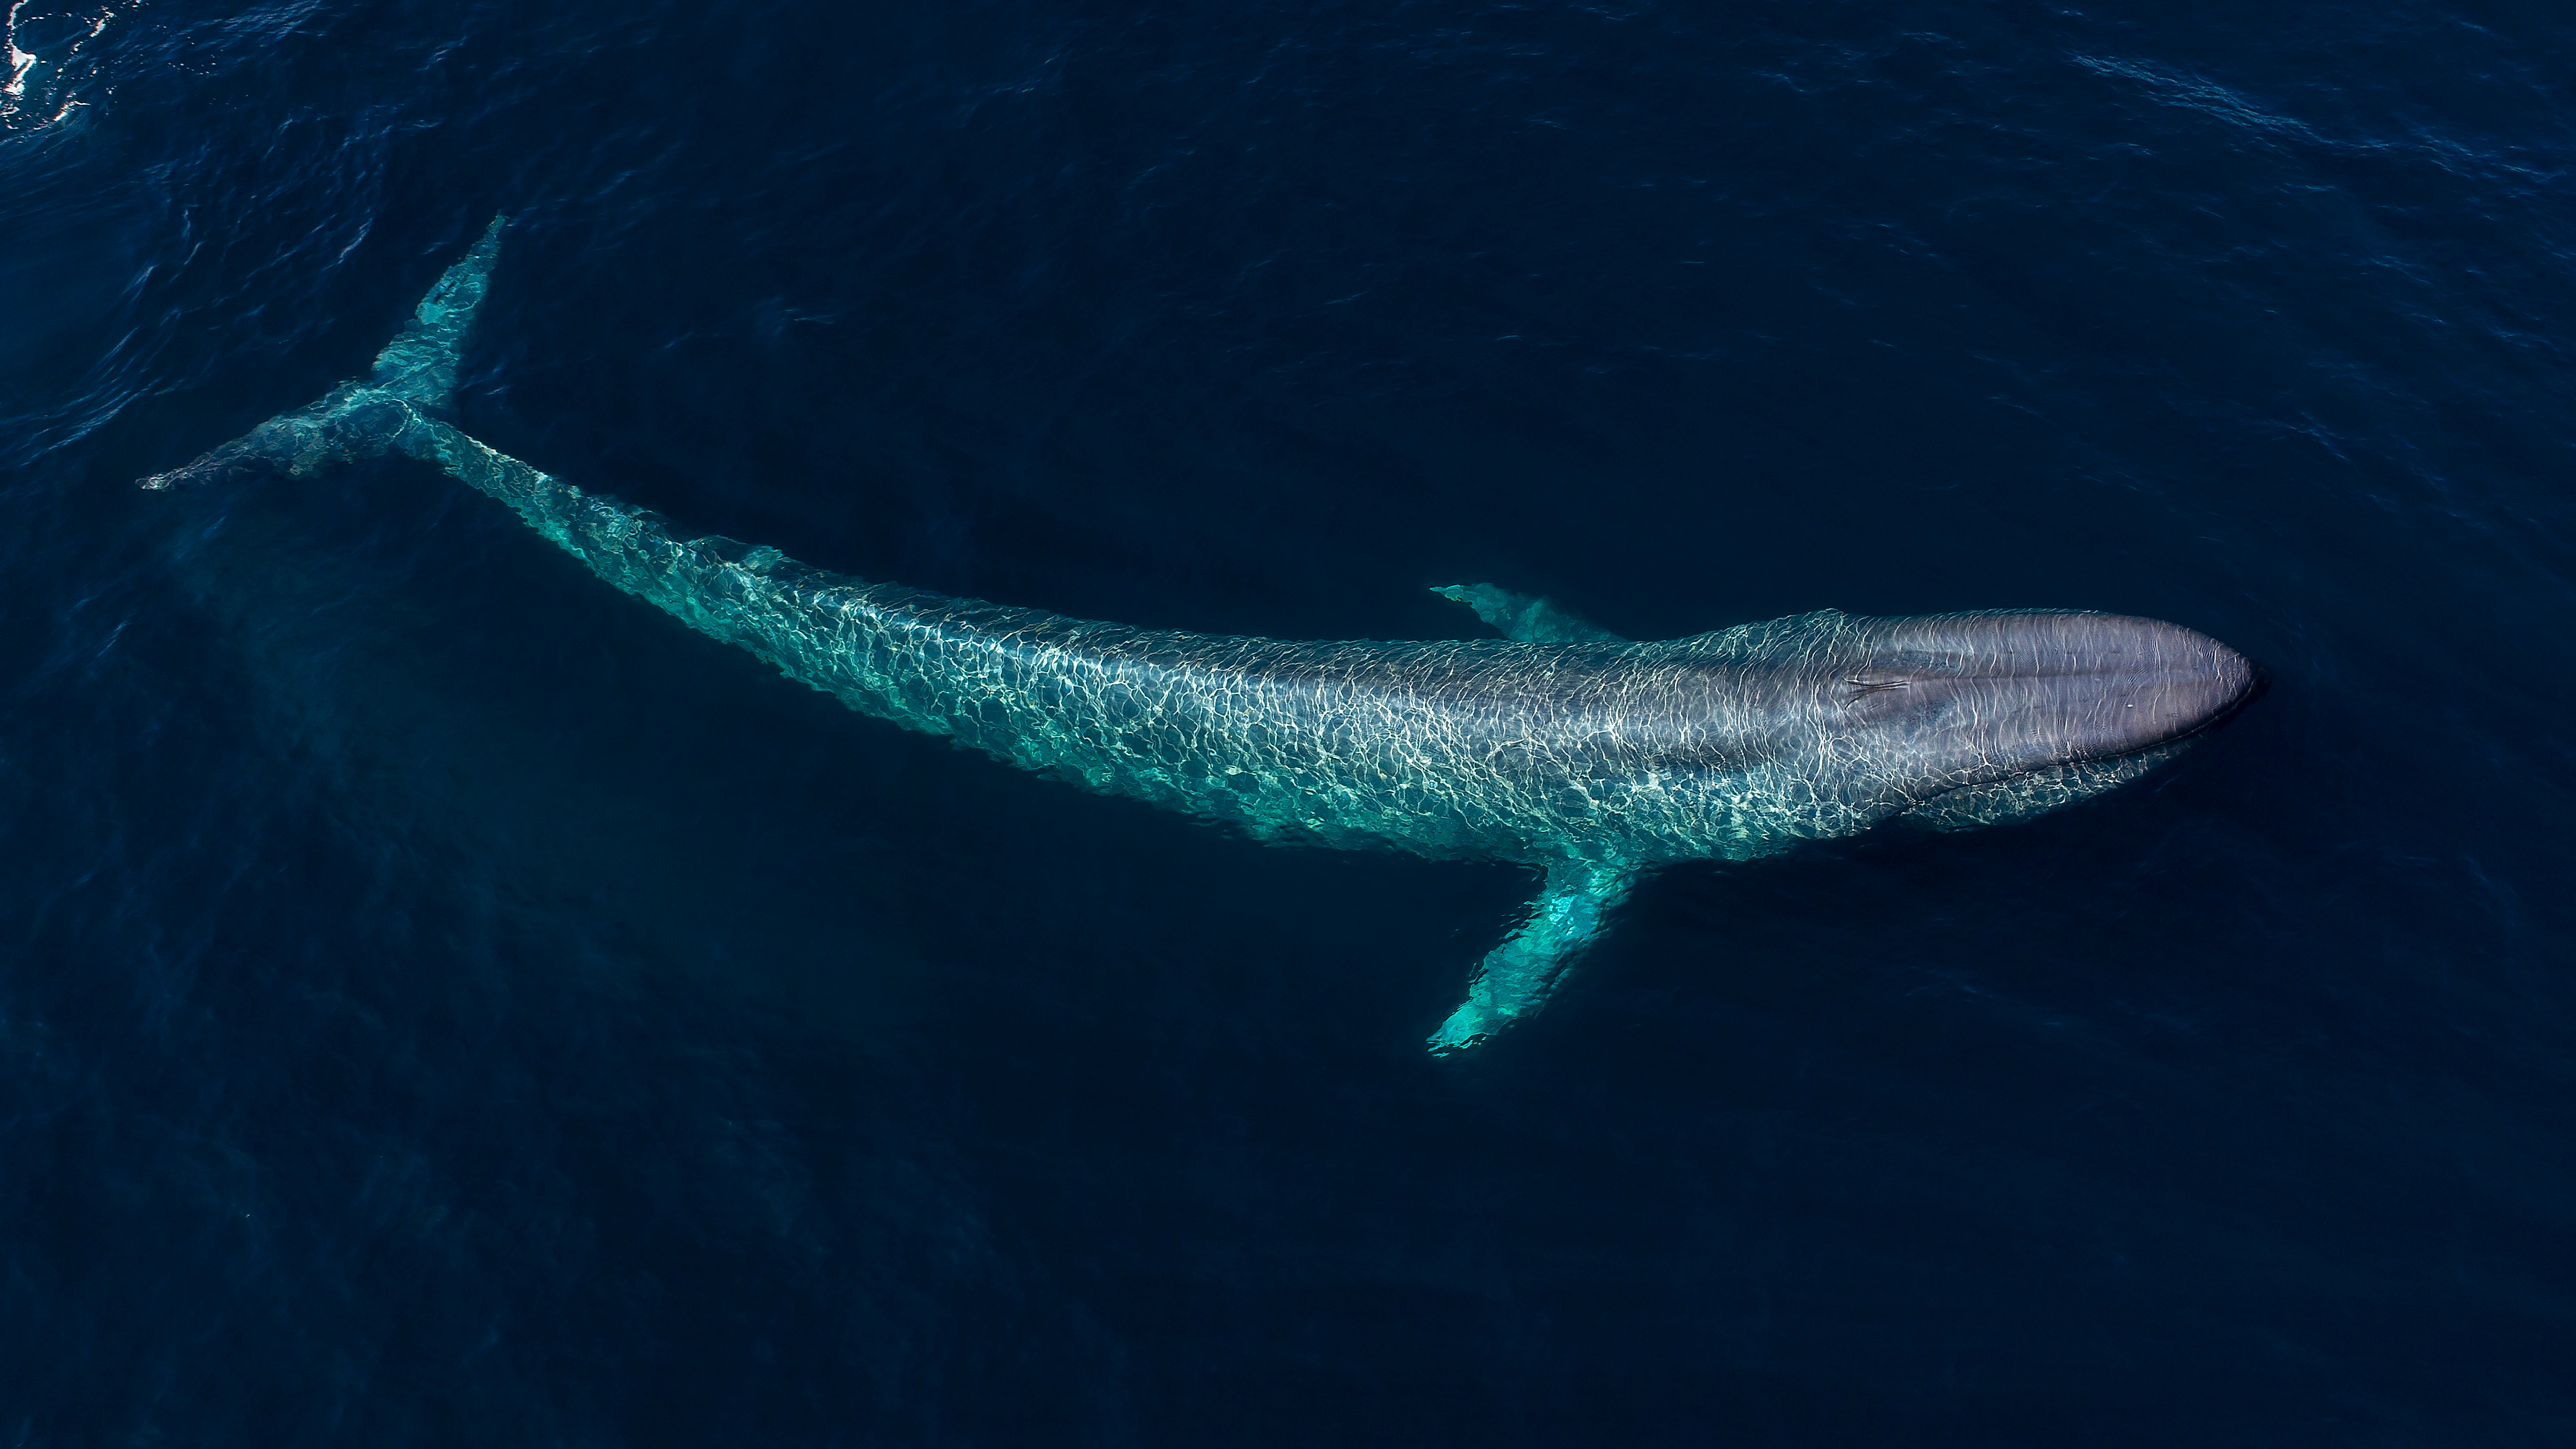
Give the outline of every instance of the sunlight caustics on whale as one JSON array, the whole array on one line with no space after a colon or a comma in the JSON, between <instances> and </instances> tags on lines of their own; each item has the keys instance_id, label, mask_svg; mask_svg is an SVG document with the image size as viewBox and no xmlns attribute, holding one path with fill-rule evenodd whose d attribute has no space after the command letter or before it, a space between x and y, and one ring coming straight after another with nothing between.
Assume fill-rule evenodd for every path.
<instances>
[{"instance_id":1,"label":"sunlight caustics on whale","mask_svg":"<svg viewBox=\"0 0 2576 1449\"><path fill-rule=\"evenodd\" d=\"M165 489L252 466L301 474L390 451L427 461L507 505L602 578L866 713L1097 789L1234 825L1262 840L1524 863L1546 876L1526 918L1479 965L1466 1000L1429 1039L1435 1053L1468 1048L1541 1005L1646 870L1691 859L1743 860L1896 820L1954 830L2026 818L2138 778L2251 697L2260 679L2251 662L2214 639L2156 620L2072 611L1987 612L1873 620L1825 610L1666 642L1625 642L1548 603L1484 583L1441 588L1508 637L1484 641L1311 643L1153 631L956 598L829 573L724 537L677 538L660 516L578 488L480 443L441 418L505 228L498 218L379 356L372 373L142 486Z\"/></svg>"}]
</instances>

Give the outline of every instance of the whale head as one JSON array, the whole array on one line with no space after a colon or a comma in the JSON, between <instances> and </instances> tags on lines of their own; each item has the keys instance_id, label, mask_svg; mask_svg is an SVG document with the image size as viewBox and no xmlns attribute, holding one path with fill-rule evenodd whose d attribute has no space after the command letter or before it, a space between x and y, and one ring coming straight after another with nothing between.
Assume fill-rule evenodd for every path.
<instances>
[{"instance_id":1,"label":"whale head","mask_svg":"<svg viewBox=\"0 0 2576 1449\"><path fill-rule=\"evenodd\" d=\"M2238 711L2261 691L2264 676L2247 657L2207 635L2158 620L2096 613L2031 611L1849 620L1824 653L1819 702L1835 751L1860 768L1854 780L1886 810L1940 826L1983 824L2048 809L2133 778Z\"/></svg>"}]
</instances>

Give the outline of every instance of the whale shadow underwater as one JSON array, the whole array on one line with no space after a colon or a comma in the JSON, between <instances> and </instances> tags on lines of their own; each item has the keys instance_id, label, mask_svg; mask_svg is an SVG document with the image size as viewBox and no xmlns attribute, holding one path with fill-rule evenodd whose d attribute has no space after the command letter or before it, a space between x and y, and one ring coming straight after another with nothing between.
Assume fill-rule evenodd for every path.
<instances>
[{"instance_id":1,"label":"whale shadow underwater","mask_svg":"<svg viewBox=\"0 0 2576 1449\"><path fill-rule=\"evenodd\" d=\"M1624 641L1549 603L1485 583L1441 588L1505 636L1476 642L1284 641L1138 629L854 579L720 536L679 539L660 516L576 487L484 445L447 422L461 351L487 290L507 219L497 218L378 357L371 373L141 486L160 490L262 468L298 475L393 452L427 461L500 501L606 581L861 711L1081 785L1232 825L1260 840L1522 863L1546 874L1528 913L1478 964L1464 1001L1428 1040L1435 1054L1466 1050L1541 1006L1646 872L1687 860L1744 860L1893 823L1957 830L2027 820L2150 773L2259 695L2263 672L2217 639L2158 620L2071 610L2018 610L1870 619L1827 610L1667 641Z\"/></svg>"}]
</instances>

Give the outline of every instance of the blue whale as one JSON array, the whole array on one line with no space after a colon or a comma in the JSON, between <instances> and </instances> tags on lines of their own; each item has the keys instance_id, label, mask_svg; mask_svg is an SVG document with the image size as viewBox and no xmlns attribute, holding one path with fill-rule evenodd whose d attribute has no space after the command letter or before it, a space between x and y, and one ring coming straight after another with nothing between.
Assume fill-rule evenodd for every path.
<instances>
[{"instance_id":1,"label":"blue whale","mask_svg":"<svg viewBox=\"0 0 2576 1449\"><path fill-rule=\"evenodd\" d=\"M1957 830L2028 818L2139 778L2237 710L2260 688L2260 671L2226 644L2166 622L2081 611L2026 610L1869 619L1826 610L1674 640L1630 643L1539 600L1486 584L1443 587L1506 637L1466 642L1309 642L1154 631L957 598L835 574L723 537L680 538L660 516L576 487L480 443L445 420L462 345L486 290L505 224L500 218L442 278L368 375L142 486L166 489L253 467L296 475L391 452L427 461L500 501L607 581L861 711L1067 780L1235 826L1262 840L1524 863L1545 873L1529 913L1478 966L1464 1002L1428 1040L1435 1053L1469 1048L1542 1004L1644 873L1682 860L1743 860L1896 822Z\"/></svg>"}]
</instances>

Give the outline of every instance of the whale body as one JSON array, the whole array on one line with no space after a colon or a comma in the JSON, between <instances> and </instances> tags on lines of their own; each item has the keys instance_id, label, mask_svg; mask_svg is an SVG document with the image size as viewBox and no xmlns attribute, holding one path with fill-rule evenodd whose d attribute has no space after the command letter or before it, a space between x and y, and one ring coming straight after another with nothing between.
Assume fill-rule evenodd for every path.
<instances>
[{"instance_id":1,"label":"whale body","mask_svg":"<svg viewBox=\"0 0 2576 1449\"><path fill-rule=\"evenodd\" d=\"M2261 684L2256 666L2214 638L2156 620L2068 610L2003 611L1882 619L1822 611L1664 642L1622 641L1547 603L1486 584L1442 588L1508 636L1484 641L1315 643L1154 631L957 598L832 573L723 537L682 538L658 515L574 486L482 444L444 420L461 347L485 292L504 224L500 219L440 281L369 375L143 486L162 489L254 466L299 474L388 451L426 460L504 504L607 581L861 711L1086 786L1225 823L1263 840L1529 864L1547 878L1526 919L1481 961L1465 1001L1429 1040L1435 1053L1465 1049L1539 1007L1645 871L1681 861L1747 859L1897 821L1953 830L2027 818L2137 779L2239 708Z\"/></svg>"}]
</instances>

